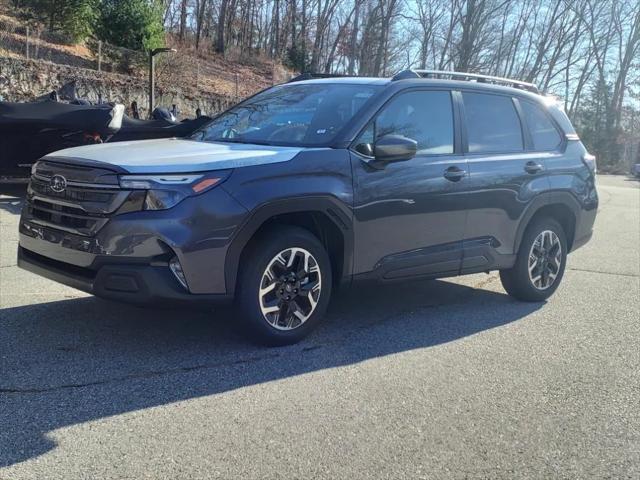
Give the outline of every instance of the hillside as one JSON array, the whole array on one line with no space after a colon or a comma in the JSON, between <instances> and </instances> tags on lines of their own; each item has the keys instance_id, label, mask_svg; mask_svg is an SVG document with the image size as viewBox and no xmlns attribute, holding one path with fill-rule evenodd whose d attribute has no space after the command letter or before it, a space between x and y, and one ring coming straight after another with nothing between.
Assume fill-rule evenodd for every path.
<instances>
[{"instance_id":1,"label":"hillside","mask_svg":"<svg viewBox=\"0 0 640 480\"><path fill-rule=\"evenodd\" d=\"M117 91L120 84L134 85L134 89L144 92L148 78L147 57L142 53L124 49L90 40L78 45L65 45L56 34L49 33L40 26L27 26L13 15L7 4L0 1L0 59L4 59L3 65L17 65L14 70L25 68L32 70L32 77L57 71L63 72L52 84L61 84L66 81L75 80L82 84L98 80L108 86L113 85ZM252 58L251 62L239 61L208 52L195 52L193 48L180 45L171 35L167 35L167 45L177 49L177 53L162 54L156 57L156 85L159 105L168 96L173 103L181 103L180 98L184 96L194 99L210 97L224 97L225 101L232 102L252 94L261 89L289 78L292 73L277 63L261 58ZM25 91L24 81L18 89L12 89L13 82L8 78L5 66L4 79L0 77L0 94L7 100L25 100L47 93L37 88L44 86L42 81L33 82L33 91ZM107 100L126 101L123 94L118 98L103 98ZM138 102L141 106L146 105L146 99L141 98Z\"/></svg>"}]
</instances>

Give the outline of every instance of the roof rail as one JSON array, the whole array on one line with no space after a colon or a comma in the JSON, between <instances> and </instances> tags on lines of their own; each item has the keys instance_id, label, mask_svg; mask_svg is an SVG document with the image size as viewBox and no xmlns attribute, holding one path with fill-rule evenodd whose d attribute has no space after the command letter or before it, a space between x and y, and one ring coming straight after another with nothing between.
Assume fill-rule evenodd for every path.
<instances>
[{"instance_id":1,"label":"roof rail","mask_svg":"<svg viewBox=\"0 0 640 480\"><path fill-rule=\"evenodd\" d=\"M291 78L288 82L289 83L307 80L318 79L328 78L341 77L346 77L349 75L340 74L320 73L316 73L307 72L299 74L295 77Z\"/></svg>"},{"instance_id":2,"label":"roof rail","mask_svg":"<svg viewBox=\"0 0 640 480\"><path fill-rule=\"evenodd\" d=\"M539 94L541 93L535 84L524 82L519 80L478 74L463 72L432 70L413 70L409 69L398 73L392 79L392 81L414 78L426 78L445 79L469 81L474 81L480 83L487 83L508 86Z\"/></svg>"}]
</instances>

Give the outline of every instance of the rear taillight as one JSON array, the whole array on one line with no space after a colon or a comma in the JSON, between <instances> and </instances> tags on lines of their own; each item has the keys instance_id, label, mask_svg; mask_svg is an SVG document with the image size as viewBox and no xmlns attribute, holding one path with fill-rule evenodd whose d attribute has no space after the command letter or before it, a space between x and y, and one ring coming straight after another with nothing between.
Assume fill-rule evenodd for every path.
<instances>
[{"instance_id":1,"label":"rear taillight","mask_svg":"<svg viewBox=\"0 0 640 480\"><path fill-rule=\"evenodd\" d=\"M589 168L591 172L595 175L597 171L596 158L595 156L588 153L584 153L586 154L583 154L582 159L583 163Z\"/></svg>"}]
</instances>

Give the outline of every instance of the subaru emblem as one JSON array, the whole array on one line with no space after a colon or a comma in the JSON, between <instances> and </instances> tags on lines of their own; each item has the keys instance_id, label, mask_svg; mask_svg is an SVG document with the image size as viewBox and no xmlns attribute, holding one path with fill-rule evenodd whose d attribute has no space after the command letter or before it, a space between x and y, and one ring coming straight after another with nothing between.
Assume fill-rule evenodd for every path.
<instances>
[{"instance_id":1,"label":"subaru emblem","mask_svg":"<svg viewBox=\"0 0 640 480\"><path fill-rule=\"evenodd\" d=\"M67 181L66 181L65 177L64 177L60 175L54 175L50 180L50 186L51 190L57 193L61 193L62 192L66 189L67 185Z\"/></svg>"}]
</instances>

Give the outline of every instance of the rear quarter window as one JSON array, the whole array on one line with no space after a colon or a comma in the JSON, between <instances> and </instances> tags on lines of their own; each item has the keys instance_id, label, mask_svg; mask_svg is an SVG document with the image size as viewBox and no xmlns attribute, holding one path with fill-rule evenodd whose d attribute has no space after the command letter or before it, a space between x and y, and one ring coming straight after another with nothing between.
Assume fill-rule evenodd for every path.
<instances>
[{"instance_id":1,"label":"rear quarter window","mask_svg":"<svg viewBox=\"0 0 640 480\"><path fill-rule=\"evenodd\" d=\"M546 113L538 106L532 103L525 101L521 101L520 104L524 118L532 138L534 150L542 151L555 150L560 144L562 139L557 129Z\"/></svg>"}]
</instances>

